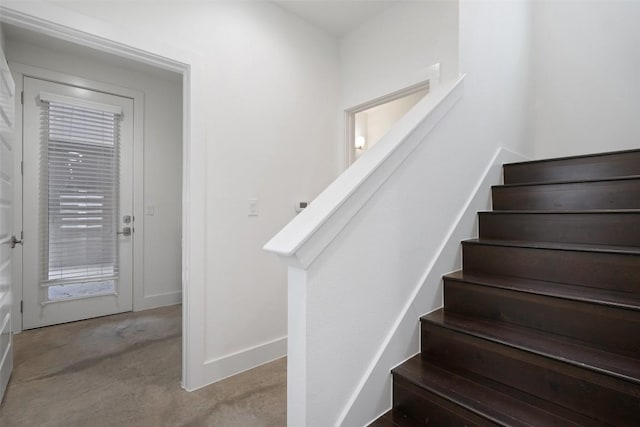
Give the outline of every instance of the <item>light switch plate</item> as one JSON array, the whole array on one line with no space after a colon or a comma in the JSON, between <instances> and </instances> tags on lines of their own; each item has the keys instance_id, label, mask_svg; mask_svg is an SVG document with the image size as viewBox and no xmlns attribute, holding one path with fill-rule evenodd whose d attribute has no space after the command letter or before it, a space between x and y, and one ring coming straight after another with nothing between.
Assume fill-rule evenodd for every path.
<instances>
[{"instance_id":1,"label":"light switch plate","mask_svg":"<svg viewBox=\"0 0 640 427\"><path fill-rule=\"evenodd\" d=\"M252 198L248 199L248 216L258 216L258 199L256 198Z\"/></svg>"}]
</instances>

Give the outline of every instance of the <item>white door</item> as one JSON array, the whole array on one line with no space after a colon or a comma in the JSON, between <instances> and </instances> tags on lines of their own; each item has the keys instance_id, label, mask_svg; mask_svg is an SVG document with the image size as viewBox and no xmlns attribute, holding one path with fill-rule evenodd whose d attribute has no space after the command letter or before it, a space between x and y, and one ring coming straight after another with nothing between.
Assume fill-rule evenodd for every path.
<instances>
[{"instance_id":1,"label":"white door","mask_svg":"<svg viewBox=\"0 0 640 427\"><path fill-rule=\"evenodd\" d=\"M23 328L27 329L128 311L132 311L133 201L133 99L25 76L23 115L23 230Z\"/></svg>"},{"instance_id":2,"label":"white door","mask_svg":"<svg viewBox=\"0 0 640 427\"><path fill-rule=\"evenodd\" d=\"M3 52L0 49L0 402L1 402L12 371L13 361L11 326L12 291L11 274L11 267L12 247L15 246L12 230L13 226L13 162L15 114L15 86Z\"/></svg>"}]
</instances>

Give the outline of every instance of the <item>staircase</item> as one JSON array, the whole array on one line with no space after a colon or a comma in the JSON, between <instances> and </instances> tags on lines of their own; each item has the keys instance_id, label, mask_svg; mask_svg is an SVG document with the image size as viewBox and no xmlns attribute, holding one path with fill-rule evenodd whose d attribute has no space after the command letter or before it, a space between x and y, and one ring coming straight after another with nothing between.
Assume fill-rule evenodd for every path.
<instances>
[{"instance_id":1,"label":"staircase","mask_svg":"<svg viewBox=\"0 0 640 427\"><path fill-rule=\"evenodd\" d=\"M493 211L479 213L479 238L462 242L463 270L444 276L444 308L421 318L421 353L393 370L393 409L374 422L371 426L640 426L640 150L509 164L504 166L504 185L492 187Z\"/></svg>"}]
</instances>

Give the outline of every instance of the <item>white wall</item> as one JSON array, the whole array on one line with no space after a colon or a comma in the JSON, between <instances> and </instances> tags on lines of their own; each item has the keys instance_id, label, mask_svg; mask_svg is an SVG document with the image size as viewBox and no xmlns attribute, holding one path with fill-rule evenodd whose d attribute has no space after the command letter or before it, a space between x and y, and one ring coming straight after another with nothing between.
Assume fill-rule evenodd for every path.
<instances>
[{"instance_id":1,"label":"white wall","mask_svg":"<svg viewBox=\"0 0 640 427\"><path fill-rule=\"evenodd\" d=\"M286 351L286 269L272 256L260 250L264 242L295 215L295 201L312 199L339 173L338 120L338 52L335 40L269 2L147 3L99 1L57 3L54 11L17 2L5 4L33 14L189 64L188 108L192 115L188 130L191 141L188 175L190 185L187 238L188 270L184 274L188 284L187 306L189 313L185 343L187 365L185 387L192 389L283 355ZM259 216L247 217L248 198L258 198Z\"/></svg>"},{"instance_id":2,"label":"white wall","mask_svg":"<svg viewBox=\"0 0 640 427\"><path fill-rule=\"evenodd\" d=\"M436 1L414 2L398 2L398 3L357 28L340 40L341 99L343 109L350 108L362 103L412 85L424 80L427 68L436 63L440 63L441 78L442 82L455 80L458 75L458 1Z\"/></svg>"},{"instance_id":3,"label":"white wall","mask_svg":"<svg viewBox=\"0 0 640 427\"><path fill-rule=\"evenodd\" d=\"M144 192L144 205L155 206L154 215L138 219L137 224L144 220L143 260L135 260L136 268L142 267L144 271L144 283L134 283L136 297L134 303L134 310L147 309L181 302L181 216L182 184L182 78L174 73L149 71L141 67L134 69L125 68L125 62L115 65L109 61L109 57L62 43L56 43L33 37L29 40L21 39L20 33L16 38L7 40L7 56L9 61L51 70L95 81L141 91L144 93L144 188L135 190Z\"/></svg>"},{"instance_id":4,"label":"white wall","mask_svg":"<svg viewBox=\"0 0 640 427\"><path fill-rule=\"evenodd\" d=\"M640 109L640 48L640 1L603 1L559 2L545 1L534 3L534 18L533 22L534 40L535 106L531 131L536 157L551 157L636 148L640 147L640 121L637 116Z\"/></svg>"}]
</instances>

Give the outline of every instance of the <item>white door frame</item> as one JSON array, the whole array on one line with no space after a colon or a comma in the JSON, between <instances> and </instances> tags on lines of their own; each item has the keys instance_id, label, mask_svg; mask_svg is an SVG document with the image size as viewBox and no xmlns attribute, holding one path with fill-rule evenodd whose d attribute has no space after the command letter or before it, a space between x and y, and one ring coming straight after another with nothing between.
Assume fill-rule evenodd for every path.
<instances>
[{"instance_id":1,"label":"white door frame","mask_svg":"<svg viewBox=\"0 0 640 427\"><path fill-rule=\"evenodd\" d=\"M144 268L137 268L135 263L144 259L144 200L144 93L139 91L37 67L9 61L9 66L16 84L16 93L21 93L24 88L24 78L28 77L128 98L133 100L133 210L132 214L135 219L133 226L135 230L131 237L133 246L133 312L143 308L144 300L143 290L144 278ZM13 266L13 291L15 303L13 307L12 315L17 320L13 326L13 332L20 332L23 328L23 321L19 303L23 298L23 246L16 248ZM23 159L23 105L16 105L16 153L22 154L14 156L14 170L18 171L22 168L20 163ZM16 184L14 194L15 207L14 214L14 230L23 230L23 183L21 179L15 179ZM29 169L33 165L27 165L26 173L30 173ZM29 240L35 236L24 236Z\"/></svg>"},{"instance_id":2,"label":"white door frame","mask_svg":"<svg viewBox=\"0 0 640 427\"><path fill-rule=\"evenodd\" d=\"M195 68L198 78L204 79L205 75L200 65L202 58L196 53L173 48L171 57L154 54L152 50L162 51L159 44L147 40L144 46L153 46L146 50L117 41L122 35L122 30L104 25L95 29L84 19L71 23L71 18L58 8L40 2L28 3L8 7L0 6L0 21L9 24L108 53L181 74L183 78L183 118L182 217L182 293L183 297L182 334L182 387L189 391L197 389L203 385L205 312L202 303L206 280L206 265L204 261L206 246L202 237L205 232L206 223L203 213L205 207L202 185L198 185L198 192L192 190L195 184L202 182L205 170L205 143L202 123L192 121L192 107L193 98L191 88ZM106 38L95 35L96 31L100 34L109 34ZM195 114L202 121L202 114ZM70 25L61 25L61 21Z\"/></svg>"}]
</instances>

